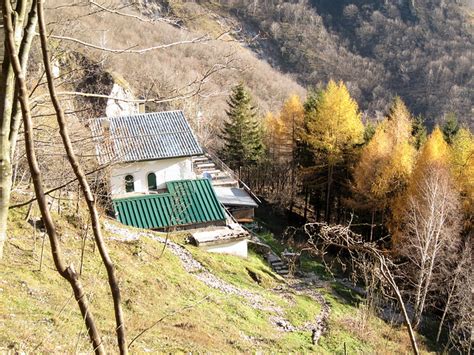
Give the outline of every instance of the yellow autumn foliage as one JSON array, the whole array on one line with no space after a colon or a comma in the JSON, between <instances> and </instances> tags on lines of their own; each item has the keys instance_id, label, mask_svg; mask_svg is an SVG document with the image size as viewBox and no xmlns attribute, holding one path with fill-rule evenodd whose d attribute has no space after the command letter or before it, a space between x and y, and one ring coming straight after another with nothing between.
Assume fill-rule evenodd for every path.
<instances>
[{"instance_id":1,"label":"yellow autumn foliage","mask_svg":"<svg viewBox=\"0 0 474 355\"><path fill-rule=\"evenodd\" d=\"M401 99L397 98L395 101L387 118L377 127L373 137L363 149L361 153L360 159L354 170L354 191L363 196L370 204L380 207L387 203L389 198L394 197L404 188L411 174L416 154L416 151L412 144L411 132L412 126L412 121L410 113Z\"/></svg>"},{"instance_id":2,"label":"yellow autumn foliage","mask_svg":"<svg viewBox=\"0 0 474 355\"><path fill-rule=\"evenodd\" d=\"M413 120L412 116L407 107L400 97L397 96L394 100L387 118L389 122L388 127L392 132L394 145L400 142L406 142L412 139L411 135L412 131Z\"/></svg>"},{"instance_id":3,"label":"yellow autumn foliage","mask_svg":"<svg viewBox=\"0 0 474 355\"><path fill-rule=\"evenodd\" d=\"M294 157L294 150L296 146L296 140L300 137L304 119L304 108L300 98L298 95L291 95L283 104L280 114L276 115L272 113L268 113L265 119L265 126L266 126L268 146L274 161L283 162L290 162Z\"/></svg>"},{"instance_id":4,"label":"yellow autumn foliage","mask_svg":"<svg viewBox=\"0 0 474 355\"><path fill-rule=\"evenodd\" d=\"M309 119L307 124L308 132L304 137L308 144L317 150L325 152L329 165L333 165L342 159L344 150L349 147L362 142L364 129L359 111L357 102L351 98L346 86L342 81L338 83L331 80L328 84L326 88L322 93L315 111Z\"/></svg>"},{"instance_id":5,"label":"yellow autumn foliage","mask_svg":"<svg viewBox=\"0 0 474 355\"><path fill-rule=\"evenodd\" d=\"M416 162L413 179L418 179L425 171L429 166L438 165L442 167L448 167L450 163L451 157L451 152L449 147L445 140L442 131L437 125L423 146L419 155Z\"/></svg>"},{"instance_id":6,"label":"yellow autumn foliage","mask_svg":"<svg viewBox=\"0 0 474 355\"><path fill-rule=\"evenodd\" d=\"M304 118L304 109L303 104L299 96L295 94L293 94L285 101L283 105L280 113L280 117L282 121L283 121L288 132L292 132L294 126L295 129L302 127Z\"/></svg>"},{"instance_id":7,"label":"yellow autumn foliage","mask_svg":"<svg viewBox=\"0 0 474 355\"><path fill-rule=\"evenodd\" d=\"M454 189L451 173L451 168L452 152L445 140L442 131L437 125L422 147L416 159L412 174L409 179L407 188L402 195L400 195L392 205L392 219L390 229L391 229L393 245L397 248L405 237L403 231L399 229L403 224L411 210L409 205L410 201L416 201L425 202L430 198L426 194L431 193L426 191L426 186L427 182L434 173L438 174L439 178L444 177L448 180L448 185ZM420 189L420 186L425 187L425 189ZM440 197L444 197L444 195L440 193ZM439 184L444 184L440 180Z\"/></svg>"},{"instance_id":8,"label":"yellow autumn foliage","mask_svg":"<svg viewBox=\"0 0 474 355\"><path fill-rule=\"evenodd\" d=\"M375 201L379 196L377 185L379 185L377 181L381 170L386 162L386 158L390 155L391 147L389 137L386 131L380 126L376 130L374 135L362 152L360 159L354 171L354 182L356 191L363 195L371 201Z\"/></svg>"},{"instance_id":9,"label":"yellow autumn foliage","mask_svg":"<svg viewBox=\"0 0 474 355\"><path fill-rule=\"evenodd\" d=\"M452 168L453 176L461 192L463 200L463 208L468 215L474 215L474 136L467 128L461 128L455 136L452 145Z\"/></svg>"}]
</instances>

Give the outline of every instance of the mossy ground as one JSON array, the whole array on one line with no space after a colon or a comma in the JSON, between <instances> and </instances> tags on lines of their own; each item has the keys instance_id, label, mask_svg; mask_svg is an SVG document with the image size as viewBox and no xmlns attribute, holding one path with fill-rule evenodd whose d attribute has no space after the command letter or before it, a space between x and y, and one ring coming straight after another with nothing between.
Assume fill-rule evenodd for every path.
<instances>
[{"instance_id":1,"label":"mossy ground","mask_svg":"<svg viewBox=\"0 0 474 355\"><path fill-rule=\"evenodd\" d=\"M310 331L281 332L270 323L271 312L257 310L241 297L227 295L209 287L185 271L179 259L168 250L161 255L163 245L146 237L133 242L106 241L115 264L120 281L129 342L144 329L156 324L133 343L132 352L156 351L177 352L214 352L225 353L263 350L267 352L339 352L344 347L355 352L377 352L381 348L394 353L410 351L403 329L394 329L377 318L371 318L366 327L370 335L362 334L358 322L359 308L328 288L322 289L332 306L329 333L321 339L320 346L312 346ZM13 210L11 214L9 238L5 248L5 257L0 263L0 352L9 349L28 352L59 353L85 352L90 350L84 326L68 284L56 273L50 254L49 244L46 238L41 272L39 266L42 239L34 231L31 225L24 221L26 210ZM208 253L187 244L186 249L209 270L221 279L240 288L249 290L281 308L286 318L297 327L313 320L320 311L321 305L305 295L279 294L274 289L285 281L273 273L261 257L251 253L248 259ZM104 269L90 239L86 239L82 280L107 349L114 350L114 321L111 299ZM82 241L80 227L87 216L64 210L61 216L54 214L61 234L61 244L68 263L72 263L78 271L80 267ZM177 242L183 242L183 233L171 236ZM258 283L250 276L251 272L259 278Z\"/></svg>"}]
</instances>

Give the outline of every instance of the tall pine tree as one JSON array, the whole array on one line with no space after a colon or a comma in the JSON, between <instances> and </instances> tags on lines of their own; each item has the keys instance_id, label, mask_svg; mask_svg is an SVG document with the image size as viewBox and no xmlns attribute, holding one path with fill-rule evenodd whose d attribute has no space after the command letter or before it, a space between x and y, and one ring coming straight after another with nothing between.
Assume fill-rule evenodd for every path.
<instances>
[{"instance_id":1,"label":"tall pine tree","mask_svg":"<svg viewBox=\"0 0 474 355\"><path fill-rule=\"evenodd\" d=\"M235 169L252 165L259 161L262 156L264 149L262 141L262 133L260 124L256 116L256 109L252 104L252 98L242 83L234 87L228 101L229 108L226 112L228 117L227 123L225 121L221 137L225 143L221 152L224 161L231 167Z\"/></svg>"}]
</instances>

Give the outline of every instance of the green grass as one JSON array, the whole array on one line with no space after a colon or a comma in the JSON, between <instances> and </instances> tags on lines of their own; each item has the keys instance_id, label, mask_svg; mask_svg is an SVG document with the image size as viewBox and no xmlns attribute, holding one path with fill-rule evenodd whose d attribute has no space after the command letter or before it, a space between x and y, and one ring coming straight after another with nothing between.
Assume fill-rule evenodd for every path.
<instances>
[{"instance_id":1,"label":"green grass","mask_svg":"<svg viewBox=\"0 0 474 355\"><path fill-rule=\"evenodd\" d=\"M308 254L302 254L300 259L301 265L301 270L307 272L313 272L321 277L321 278L326 279L330 279L330 276L327 271L324 265L319 261L312 257L307 255Z\"/></svg>"},{"instance_id":2,"label":"green grass","mask_svg":"<svg viewBox=\"0 0 474 355\"><path fill-rule=\"evenodd\" d=\"M287 318L293 325L298 326L302 326L307 323L313 321L321 311L321 305L318 303L315 304L314 300L308 296L304 295L298 295L294 298L295 302L294 306L288 309L285 314Z\"/></svg>"},{"instance_id":3,"label":"green grass","mask_svg":"<svg viewBox=\"0 0 474 355\"><path fill-rule=\"evenodd\" d=\"M285 248L283 244L277 239L275 237L273 233L269 231L264 231L259 233L258 232L258 237L265 243L269 245L273 250L276 253L280 255L284 250Z\"/></svg>"},{"instance_id":4,"label":"green grass","mask_svg":"<svg viewBox=\"0 0 474 355\"><path fill-rule=\"evenodd\" d=\"M361 312L351 294L347 294L343 286L331 284L321 290L332 306L329 332L320 340L320 346L311 345L311 331L281 332L269 322L274 313L255 309L243 298L223 293L209 287L184 270L179 259L167 249L160 258L163 245L146 237L136 241L124 243L110 240L107 243L120 280L125 318L129 340L159 319L164 318L133 343L132 352L211 352L226 353L263 351L268 352L335 353L343 351L344 342L351 353L371 352L385 348L394 353L410 351L402 329L394 329L375 317L369 319L365 328L368 337L359 331ZM11 213L9 239L5 247L5 257L0 263L0 351L49 352L66 353L91 351L79 312L68 285L56 272L50 254L49 244L46 238L42 270L38 271L42 239L37 238L35 250L33 227L24 222L25 210L16 210ZM286 282L274 273L260 256L252 253L246 258L204 252L201 248L185 245L192 255L214 274L229 283L257 294L269 303L280 307L285 318L298 327L314 320L321 310L321 305L307 296L286 292L275 292L275 288ZM82 280L104 342L108 351L115 352L114 320L110 295L104 269L97 251L93 251L92 240L86 242ZM78 227L86 217L83 210L77 215L66 210L62 216L54 215L61 234L62 247L68 263L73 263L79 270L81 239ZM175 242L184 243L186 232L169 235Z\"/></svg>"}]
</instances>

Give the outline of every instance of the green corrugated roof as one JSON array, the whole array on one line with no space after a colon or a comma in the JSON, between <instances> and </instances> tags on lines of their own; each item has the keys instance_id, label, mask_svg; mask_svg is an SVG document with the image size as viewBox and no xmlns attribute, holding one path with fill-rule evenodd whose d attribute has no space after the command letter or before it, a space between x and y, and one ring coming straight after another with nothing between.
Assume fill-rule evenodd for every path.
<instances>
[{"instance_id":1,"label":"green corrugated roof","mask_svg":"<svg viewBox=\"0 0 474 355\"><path fill-rule=\"evenodd\" d=\"M226 218L225 213L219 202L211 184L208 179L200 179L196 180L184 180L169 182L167 184L168 193L153 194L113 200L113 205L119 221L123 224L141 228L156 229L174 226L197 224L215 221L222 221Z\"/></svg>"}]
</instances>

